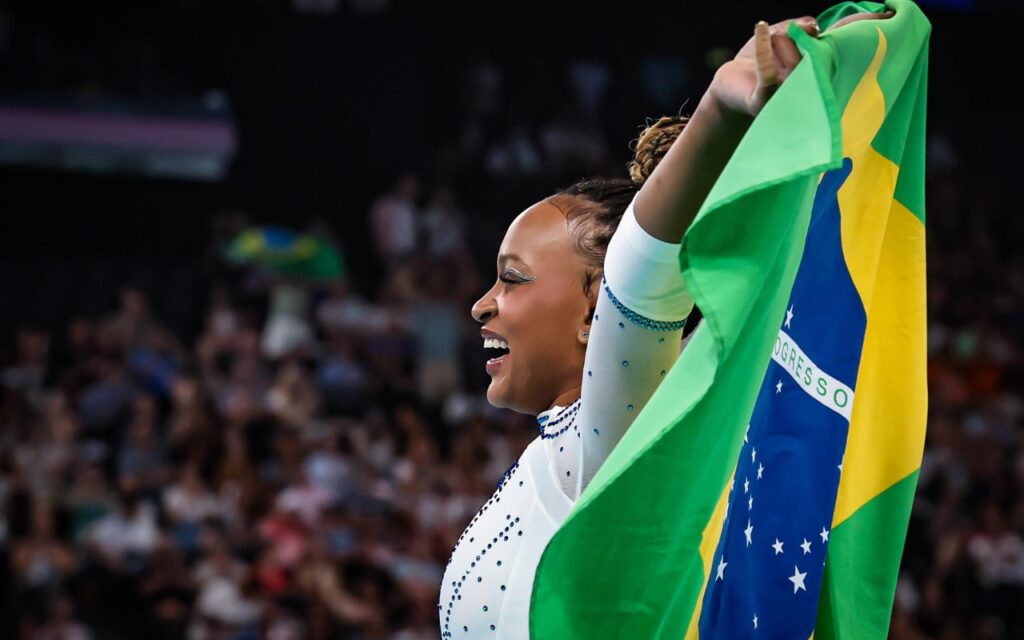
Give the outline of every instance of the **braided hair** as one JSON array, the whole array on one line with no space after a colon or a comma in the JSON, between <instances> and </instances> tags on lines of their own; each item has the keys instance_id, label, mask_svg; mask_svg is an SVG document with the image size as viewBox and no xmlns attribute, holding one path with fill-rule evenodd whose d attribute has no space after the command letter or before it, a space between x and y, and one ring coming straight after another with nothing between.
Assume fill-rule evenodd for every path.
<instances>
[{"instance_id":1,"label":"braided hair","mask_svg":"<svg viewBox=\"0 0 1024 640\"><path fill-rule=\"evenodd\" d=\"M548 198L548 202L560 209L566 216L568 230L577 254L584 260L586 268L582 283L584 295L588 295L593 284L603 272L604 259L612 236L617 228L628 205L683 130L688 119L683 116L665 116L647 126L640 135L635 145L634 158L628 165L630 178L599 178L582 180Z\"/></svg>"}]
</instances>

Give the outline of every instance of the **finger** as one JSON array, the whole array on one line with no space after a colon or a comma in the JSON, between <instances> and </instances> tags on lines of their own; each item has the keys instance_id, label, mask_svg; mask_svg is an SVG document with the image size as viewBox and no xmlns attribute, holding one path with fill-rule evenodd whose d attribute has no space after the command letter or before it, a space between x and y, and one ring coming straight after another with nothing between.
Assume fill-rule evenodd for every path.
<instances>
[{"instance_id":1,"label":"finger","mask_svg":"<svg viewBox=\"0 0 1024 640\"><path fill-rule=\"evenodd\" d=\"M778 62L783 71L788 71L793 69L801 60L801 55L794 41L788 36L783 33L777 33L772 35L771 40L772 47Z\"/></svg>"},{"instance_id":2,"label":"finger","mask_svg":"<svg viewBox=\"0 0 1024 640\"><path fill-rule=\"evenodd\" d=\"M816 19L810 16L806 16L796 20L798 26L808 34L813 37L820 35L820 28Z\"/></svg>"},{"instance_id":3,"label":"finger","mask_svg":"<svg viewBox=\"0 0 1024 640\"><path fill-rule=\"evenodd\" d=\"M771 29L766 22L762 21L755 26L755 70L758 88L776 86L779 82L779 71L774 58L772 44Z\"/></svg>"},{"instance_id":4,"label":"finger","mask_svg":"<svg viewBox=\"0 0 1024 640\"><path fill-rule=\"evenodd\" d=\"M813 37L820 35L820 28L816 19L810 16L805 16L800 18L787 20L771 25L776 32L785 34L788 30L790 23L794 23L809 35Z\"/></svg>"}]
</instances>

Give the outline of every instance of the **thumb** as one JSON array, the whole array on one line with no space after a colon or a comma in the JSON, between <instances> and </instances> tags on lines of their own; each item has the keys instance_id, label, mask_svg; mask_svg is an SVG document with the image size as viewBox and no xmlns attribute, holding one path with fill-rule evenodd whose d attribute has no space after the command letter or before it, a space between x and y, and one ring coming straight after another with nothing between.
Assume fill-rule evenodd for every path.
<instances>
[{"instance_id":1,"label":"thumb","mask_svg":"<svg viewBox=\"0 0 1024 640\"><path fill-rule=\"evenodd\" d=\"M773 54L771 36L771 29L766 22L760 20L755 27L755 49L754 53L756 84L753 95L750 96L750 101L755 108L755 112L763 106L775 91L780 83L780 73Z\"/></svg>"}]
</instances>

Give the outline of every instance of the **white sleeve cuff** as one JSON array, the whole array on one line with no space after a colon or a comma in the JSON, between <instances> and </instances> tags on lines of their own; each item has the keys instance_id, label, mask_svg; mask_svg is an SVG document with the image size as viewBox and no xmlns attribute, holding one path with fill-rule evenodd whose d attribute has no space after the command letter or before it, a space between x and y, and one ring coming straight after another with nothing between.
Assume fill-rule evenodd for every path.
<instances>
[{"instance_id":1,"label":"white sleeve cuff","mask_svg":"<svg viewBox=\"0 0 1024 640\"><path fill-rule=\"evenodd\" d=\"M639 225L634 214L635 195L624 213L621 221L609 244L604 265L604 274L609 289L623 304L633 311L654 320L661 321L674 321L686 318L695 304L687 291L679 266L678 258L682 243L669 243L652 236Z\"/></svg>"}]
</instances>

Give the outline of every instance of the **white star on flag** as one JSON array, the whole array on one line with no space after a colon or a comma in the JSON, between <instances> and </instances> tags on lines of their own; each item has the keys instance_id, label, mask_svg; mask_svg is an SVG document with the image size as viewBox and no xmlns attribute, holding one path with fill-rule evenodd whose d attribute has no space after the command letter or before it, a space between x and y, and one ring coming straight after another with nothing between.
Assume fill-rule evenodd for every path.
<instances>
[{"instance_id":1,"label":"white star on flag","mask_svg":"<svg viewBox=\"0 0 1024 640\"><path fill-rule=\"evenodd\" d=\"M821 536L822 540L823 543L828 542L829 534L829 530L823 527L822 531L818 534Z\"/></svg>"},{"instance_id":2,"label":"white star on flag","mask_svg":"<svg viewBox=\"0 0 1024 640\"><path fill-rule=\"evenodd\" d=\"M728 564L724 560L724 556L720 558L720 561L717 567L717 572L716 581L720 580L724 580L724 571Z\"/></svg>"},{"instance_id":3,"label":"white star on flag","mask_svg":"<svg viewBox=\"0 0 1024 640\"><path fill-rule=\"evenodd\" d=\"M753 448L752 451L751 457L752 463L756 460L756 448Z\"/></svg>"},{"instance_id":4,"label":"white star on flag","mask_svg":"<svg viewBox=\"0 0 1024 640\"><path fill-rule=\"evenodd\" d=\"M758 618L756 614L755 614L753 618L753 625L754 629L757 629L758 627Z\"/></svg>"},{"instance_id":5,"label":"white star on flag","mask_svg":"<svg viewBox=\"0 0 1024 640\"><path fill-rule=\"evenodd\" d=\"M781 393L782 388L783 384L781 379L780 378L776 386L776 390L777 394Z\"/></svg>"},{"instance_id":6,"label":"white star on flag","mask_svg":"<svg viewBox=\"0 0 1024 640\"><path fill-rule=\"evenodd\" d=\"M748 510L752 510L752 506L754 499L752 495L749 497L748 504Z\"/></svg>"},{"instance_id":7,"label":"white star on flag","mask_svg":"<svg viewBox=\"0 0 1024 640\"><path fill-rule=\"evenodd\" d=\"M745 432L744 439L744 443L748 443L748 437L750 426L750 424L748 424Z\"/></svg>"},{"instance_id":8,"label":"white star on flag","mask_svg":"<svg viewBox=\"0 0 1024 640\"><path fill-rule=\"evenodd\" d=\"M748 493L749 489L749 479L745 477L744 488L744 494Z\"/></svg>"},{"instance_id":9,"label":"white star on flag","mask_svg":"<svg viewBox=\"0 0 1024 640\"><path fill-rule=\"evenodd\" d=\"M794 595L799 590L807 590L804 584L804 580L807 574L806 572L802 573L799 570L797 566L794 566L794 575L787 579L792 582L794 586Z\"/></svg>"},{"instance_id":10,"label":"white star on flag","mask_svg":"<svg viewBox=\"0 0 1024 640\"><path fill-rule=\"evenodd\" d=\"M841 461L841 463L836 467L841 471L842 471L844 462L845 462L845 455L844 455Z\"/></svg>"},{"instance_id":11,"label":"white star on flag","mask_svg":"<svg viewBox=\"0 0 1024 640\"><path fill-rule=\"evenodd\" d=\"M787 310L786 314L785 327L787 328L791 328L791 321L794 315L793 311L794 307L792 304L791 307Z\"/></svg>"},{"instance_id":12,"label":"white star on flag","mask_svg":"<svg viewBox=\"0 0 1024 640\"><path fill-rule=\"evenodd\" d=\"M753 528L750 519L748 519L748 526L744 531L746 540L747 547L752 543L752 534Z\"/></svg>"},{"instance_id":13,"label":"white star on flag","mask_svg":"<svg viewBox=\"0 0 1024 640\"><path fill-rule=\"evenodd\" d=\"M762 464L759 463L759 466L757 472L757 478L759 481L762 477L763 472L764 468Z\"/></svg>"},{"instance_id":14,"label":"white star on flag","mask_svg":"<svg viewBox=\"0 0 1024 640\"><path fill-rule=\"evenodd\" d=\"M784 543L780 541L776 538L774 543L772 546L775 551L775 555L783 554L783 545Z\"/></svg>"},{"instance_id":15,"label":"white star on flag","mask_svg":"<svg viewBox=\"0 0 1024 640\"><path fill-rule=\"evenodd\" d=\"M803 550L805 555L810 553L811 549L810 550L811 544L805 537L802 544L800 545Z\"/></svg>"}]
</instances>

